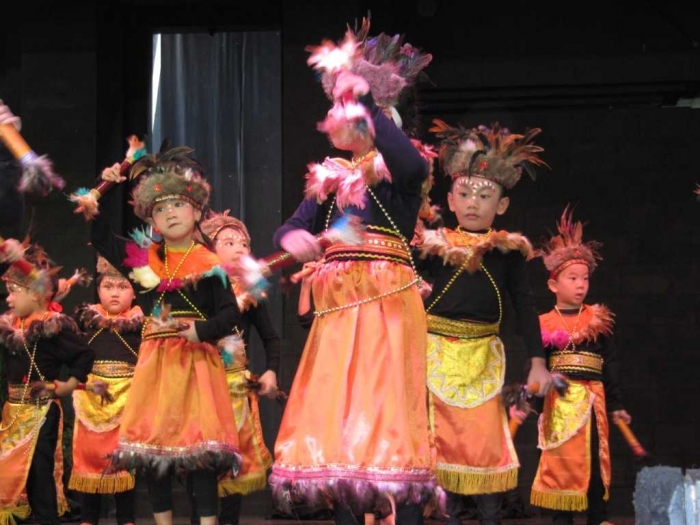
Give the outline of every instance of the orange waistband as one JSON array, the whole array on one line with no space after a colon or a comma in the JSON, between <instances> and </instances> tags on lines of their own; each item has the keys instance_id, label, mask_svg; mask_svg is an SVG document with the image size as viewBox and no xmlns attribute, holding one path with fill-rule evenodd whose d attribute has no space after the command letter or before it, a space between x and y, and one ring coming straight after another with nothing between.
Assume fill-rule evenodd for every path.
<instances>
[{"instance_id":1,"label":"orange waistband","mask_svg":"<svg viewBox=\"0 0 700 525\"><path fill-rule=\"evenodd\" d=\"M327 262L337 260L370 260L374 259L387 260L404 264L410 264L410 255L402 241L397 236L374 233L366 230L363 235L363 243L356 245L351 245L340 243L333 244L326 251L325 258Z\"/></svg>"},{"instance_id":2,"label":"orange waistband","mask_svg":"<svg viewBox=\"0 0 700 525\"><path fill-rule=\"evenodd\" d=\"M559 372L563 373L572 372L590 372L602 374L603 368L603 357L597 354L588 352L553 352L549 358L549 367L552 372Z\"/></svg>"}]
</instances>

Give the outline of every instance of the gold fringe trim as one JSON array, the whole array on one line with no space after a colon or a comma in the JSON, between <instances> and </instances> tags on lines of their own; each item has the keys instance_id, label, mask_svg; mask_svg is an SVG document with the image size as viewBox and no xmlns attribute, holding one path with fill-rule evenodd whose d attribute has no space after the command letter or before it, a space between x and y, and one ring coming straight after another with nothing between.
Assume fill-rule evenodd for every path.
<instances>
[{"instance_id":1,"label":"gold fringe trim","mask_svg":"<svg viewBox=\"0 0 700 525\"><path fill-rule=\"evenodd\" d=\"M21 520L25 520L30 516L31 512L29 505L18 505L0 509L0 525L17 525L17 522L15 518L19 518Z\"/></svg>"},{"instance_id":2,"label":"gold fringe trim","mask_svg":"<svg viewBox=\"0 0 700 525\"><path fill-rule=\"evenodd\" d=\"M506 491L516 487L518 483L518 467L513 468L502 472L469 472L454 470L443 470L438 468L436 471L437 480L439 485L448 491L464 495L497 493Z\"/></svg>"},{"instance_id":3,"label":"gold fringe trim","mask_svg":"<svg viewBox=\"0 0 700 525\"><path fill-rule=\"evenodd\" d=\"M241 480L240 476L234 479L225 479L219 482L218 487L218 494L219 498L235 494L246 495L256 491L263 490L267 484L267 479L265 471L260 473L246 476Z\"/></svg>"},{"instance_id":4,"label":"gold fringe trim","mask_svg":"<svg viewBox=\"0 0 700 525\"><path fill-rule=\"evenodd\" d=\"M586 511L588 507L587 495L585 493L563 492L544 492L533 489L531 493L530 503L535 506L556 510L576 512Z\"/></svg>"},{"instance_id":5,"label":"gold fringe trim","mask_svg":"<svg viewBox=\"0 0 700 525\"><path fill-rule=\"evenodd\" d=\"M111 494L123 492L133 489L135 486L135 478L127 472L121 472L115 475L83 475L73 473L69 481L68 488L74 490L81 492L97 494Z\"/></svg>"},{"instance_id":6,"label":"gold fringe trim","mask_svg":"<svg viewBox=\"0 0 700 525\"><path fill-rule=\"evenodd\" d=\"M60 517L66 514L71 510L70 506L68 502L65 498L59 497L58 500L57 504L58 508L58 516Z\"/></svg>"}]
</instances>

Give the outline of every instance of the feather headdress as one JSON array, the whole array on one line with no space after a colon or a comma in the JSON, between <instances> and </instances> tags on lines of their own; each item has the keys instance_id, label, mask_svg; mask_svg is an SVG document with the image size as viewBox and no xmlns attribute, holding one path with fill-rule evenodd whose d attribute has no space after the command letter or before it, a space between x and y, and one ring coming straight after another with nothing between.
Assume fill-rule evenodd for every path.
<instances>
[{"instance_id":1,"label":"feather headdress","mask_svg":"<svg viewBox=\"0 0 700 525\"><path fill-rule=\"evenodd\" d=\"M309 46L305 49L311 53L307 63L322 72L322 82L325 93L331 98L337 72L344 69L363 77L369 83L372 94L377 104L384 107L395 106L402 91L415 83L422 71L432 61L432 56L404 42L404 35L389 36L383 32L374 37L369 37L370 23L369 18L363 18L360 28L353 30L349 26L342 41L338 45L326 39L320 46Z\"/></svg>"},{"instance_id":2,"label":"feather headdress","mask_svg":"<svg viewBox=\"0 0 700 525\"><path fill-rule=\"evenodd\" d=\"M229 215L230 210L226 210L221 213L217 213L211 210L207 214L206 218L202 221L200 226L204 234L208 236L214 242L218 234L225 228L230 228L240 233L249 245L251 240L246 226L241 220Z\"/></svg>"},{"instance_id":3,"label":"feather headdress","mask_svg":"<svg viewBox=\"0 0 700 525\"><path fill-rule=\"evenodd\" d=\"M136 215L143 220L150 218L154 205L158 202L169 199L179 198L189 202L198 209L202 209L208 202L211 190L210 186L204 179L202 175L203 171L201 164L189 154L193 152L191 148L184 146L167 149L167 142L164 142L158 154L144 156L138 160L131 170L130 176L131 180L140 179L132 194L132 203Z\"/></svg>"},{"instance_id":4,"label":"feather headdress","mask_svg":"<svg viewBox=\"0 0 700 525\"><path fill-rule=\"evenodd\" d=\"M587 265L591 273L597 266L597 262L603 259L598 251L601 245L598 241L583 242L583 223L572 221L572 213L567 205L557 225L558 235L554 236L535 252L535 256L542 257L546 268L550 273L550 278L554 279L560 273L570 265L579 263Z\"/></svg>"},{"instance_id":5,"label":"feather headdress","mask_svg":"<svg viewBox=\"0 0 700 525\"><path fill-rule=\"evenodd\" d=\"M535 180L534 166L549 166L538 156L544 149L534 144L533 140L542 130L538 128L529 129L523 134L514 134L496 123L490 128L483 126L471 129L461 126L453 127L441 120L435 119L430 131L442 140L439 153L439 162L446 175L450 176L452 180L462 177L478 176L495 182L507 189L513 188L520 179L524 169L533 180Z\"/></svg>"}]
</instances>

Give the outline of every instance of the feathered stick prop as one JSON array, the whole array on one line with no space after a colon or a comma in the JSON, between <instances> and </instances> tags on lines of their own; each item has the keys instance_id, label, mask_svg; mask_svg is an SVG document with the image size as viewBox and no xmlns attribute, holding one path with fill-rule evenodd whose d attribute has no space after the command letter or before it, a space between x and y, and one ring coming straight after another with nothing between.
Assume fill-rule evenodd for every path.
<instances>
[{"instance_id":1,"label":"feathered stick prop","mask_svg":"<svg viewBox=\"0 0 700 525\"><path fill-rule=\"evenodd\" d=\"M262 385L259 381L259 376L251 373L249 377L246 377L246 388L252 391L258 392L262 387ZM281 403L285 402L288 398L288 395L281 389L277 388L275 395L276 400Z\"/></svg>"},{"instance_id":2,"label":"feathered stick prop","mask_svg":"<svg viewBox=\"0 0 700 525\"><path fill-rule=\"evenodd\" d=\"M508 386L504 388L502 394L505 406L509 406L514 405L517 410L528 414L535 411L527 400L540 391L540 384L536 382L524 385L520 384ZM553 375L552 380L554 389L559 396L564 397L568 389L568 382L563 376L557 375ZM512 439L514 438L522 422L517 418L510 418L509 427Z\"/></svg>"},{"instance_id":3,"label":"feathered stick prop","mask_svg":"<svg viewBox=\"0 0 700 525\"><path fill-rule=\"evenodd\" d=\"M273 273L296 263L294 257L288 252L280 251L258 260L251 257L241 257L231 269L231 275L239 279L245 291L260 299L269 285L268 279ZM362 241L362 230L359 217L350 215L345 215L334 223L330 228L316 237L318 241L324 249L337 242L353 245L359 245Z\"/></svg>"},{"instance_id":4,"label":"feathered stick prop","mask_svg":"<svg viewBox=\"0 0 700 525\"><path fill-rule=\"evenodd\" d=\"M613 422L617 425L623 436L630 447L634 455L639 459L643 459L648 457L648 453L640 443L626 422L619 418Z\"/></svg>"},{"instance_id":5,"label":"feathered stick prop","mask_svg":"<svg viewBox=\"0 0 700 525\"><path fill-rule=\"evenodd\" d=\"M111 181L102 181L94 188L90 189L84 188L80 188L69 196L69 200L77 205L73 213L82 213L86 221L92 220L99 212L99 199L116 184ZM120 166L120 176L125 177L131 167L135 162L146 154L145 144L135 134L127 138L128 148L125 157Z\"/></svg>"},{"instance_id":6,"label":"feathered stick prop","mask_svg":"<svg viewBox=\"0 0 700 525\"><path fill-rule=\"evenodd\" d=\"M52 161L46 156L38 156L31 148L12 124L0 124L0 138L22 166L22 174L18 188L23 193L45 196L53 189L62 190L65 185L65 181L53 171Z\"/></svg>"},{"instance_id":7,"label":"feathered stick prop","mask_svg":"<svg viewBox=\"0 0 700 525\"><path fill-rule=\"evenodd\" d=\"M360 55L358 49L360 45L352 31L348 30L343 40L339 46L329 40L324 40L320 46L307 46L305 50L311 53L306 63L323 74L334 77L343 71L351 71L354 62ZM334 99L334 106L329 112L327 118L318 125L318 130L329 133L351 123L353 129L360 130L363 135L368 135L373 139L375 135L374 125L371 116L365 107L356 101L354 95L351 91L347 91L338 99Z\"/></svg>"},{"instance_id":8,"label":"feathered stick prop","mask_svg":"<svg viewBox=\"0 0 700 525\"><path fill-rule=\"evenodd\" d=\"M102 381L94 381L90 383L79 383L76 389L90 392L100 397L102 405L114 402L114 398L109 392L109 385ZM38 398L46 397L55 393L57 386L56 381L50 382L37 381L32 383L30 390L30 397L34 400Z\"/></svg>"}]
</instances>

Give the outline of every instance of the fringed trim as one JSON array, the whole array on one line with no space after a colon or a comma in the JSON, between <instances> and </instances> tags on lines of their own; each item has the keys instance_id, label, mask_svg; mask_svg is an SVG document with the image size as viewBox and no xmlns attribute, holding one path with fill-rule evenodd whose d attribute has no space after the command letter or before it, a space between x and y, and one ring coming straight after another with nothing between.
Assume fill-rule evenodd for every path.
<instances>
[{"instance_id":1,"label":"fringed trim","mask_svg":"<svg viewBox=\"0 0 700 525\"><path fill-rule=\"evenodd\" d=\"M460 267L466 262L466 272L475 273L479 268L485 253L496 249L502 253L507 253L511 251L519 251L528 260L532 258L533 250L532 246L526 237L518 233L512 233L505 231L495 231L486 236L482 241L469 246L453 244L447 237L455 234L451 231L441 228L437 230L424 229L419 234L419 242L418 247L422 258L429 256L437 256L443 259L444 264Z\"/></svg>"},{"instance_id":2,"label":"fringed trim","mask_svg":"<svg viewBox=\"0 0 700 525\"><path fill-rule=\"evenodd\" d=\"M437 480L439 485L450 492L464 495L485 494L504 492L518 486L518 467L514 468L500 472L482 472L436 469Z\"/></svg>"},{"instance_id":3,"label":"fringed trim","mask_svg":"<svg viewBox=\"0 0 700 525\"><path fill-rule=\"evenodd\" d=\"M41 339L49 339L57 335L62 331L67 330L76 333L80 332L76 323L71 317L55 312L47 312L47 319L31 321L28 327L23 334L21 330L14 325L18 318L14 314L10 313L0 316L0 345L7 347L12 354L23 353L25 350L25 344L30 347L36 342Z\"/></svg>"},{"instance_id":4,"label":"fringed trim","mask_svg":"<svg viewBox=\"0 0 700 525\"><path fill-rule=\"evenodd\" d=\"M253 492L265 489L267 482L267 476L265 471L258 473L245 476L239 476L235 478L221 480L218 485L218 496L221 498L235 494L247 495Z\"/></svg>"},{"instance_id":5,"label":"fringed trim","mask_svg":"<svg viewBox=\"0 0 700 525\"><path fill-rule=\"evenodd\" d=\"M327 200L330 194L335 194L337 207L341 209L352 205L364 210L366 203L366 186L374 186L380 182L385 181L391 182L391 175L383 160L381 154L377 154L370 162L364 162L355 168L350 161L342 158L326 158L322 164L309 164L306 179L305 198L314 199L320 204Z\"/></svg>"},{"instance_id":6,"label":"fringed trim","mask_svg":"<svg viewBox=\"0 0 700 525\"><path fill-rule=\"evenodd\" d=\"M586 511L588 507L587 495L585 493L567 492L546 492L532 489L531 494L530 503L535 506L556 510L574 512L579 512Z\"/></svg>"},{"instance_id":7,"label":"fringed trim","mask_svg":"<svg viewBox=\"0 0 700 525\"><path fill-rule=\"evenodd\" d=\"M133 489L135 486L135 478L129 473L125 471L121 471L114 474L82 474L72 473L68 486L69 489L87 493L100 494L111 494L123 492Z\"/></svg>"},{"instance_id":8,"label":"fringed trim","mask_svg":"<svg viewBox=\"0 0 700 525\"><path fill-rule=\"evenodd\" d=\"M17 525L16 518L22 521L27 519L31 513L31 509L29 505L18 504L18 505L0 509L0 525Z\"/></svg>"},{"instance_id":9,"label":"fringed trim","mask_svg":"<svg viewBox=\"0 0 700 525\"><path fill-rule=\"evenodd\" d=\"M565 348L571 341L578 345L585 341L596 342L599 337L612 335L613 331L615 314L610 311L608 307L602 304L596 304L592 305L584 305L584 310L588 312L590 319L586 325L571 335L561 321L561 317L554 310L540 316L541 330L543 345L561 349Z\"/></svg>"},{"instance_id":10,"label":"fringed trim","mask_svg":"<svg viewBox=\"0 0 700 525\"><path fill-rule=\"evenodd\" d=\"M58 515L59 517L63 516L71 511L71 508L66 498L60 497L59 496L57 504Z\"/></svg>"},{"instance_id":11,"label":"fringed trim","mask_svg":"<svg viewBox=\"0 0 700 525\"><path fill-rule=\"evenodd\" d=\"M83 303L75 309L75 317L83 329L113 329L120 333L135 332L140 332L143 322L143 312L139 306L135 306L131 308L117 317L108 317L107 313L100 304L91 304Z\"/></svg>"},{"instance_id":12,"label":"fringed trim","mask_svg":"<svg viewBox=\"0 0 700 525\"><path fill-rule=\"evenodd\" d=\"M391 513L391 498L397 506L404 503L434 506L436 494L434 478L423 481L372 481L349 476L328 477L324 476L295 479L275 473L275 468L269 478L274 502L278 509L289 514L293 514L295 506L302 505L307 510L331 508L336 501L348 506L357 515L372 512Z\"/></svg>"}]
</instances>

